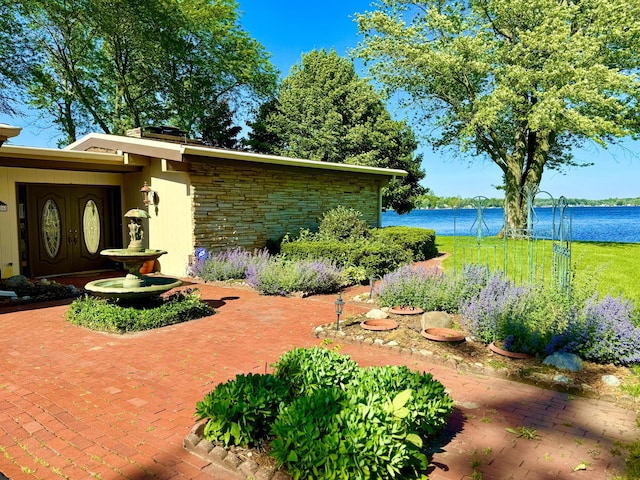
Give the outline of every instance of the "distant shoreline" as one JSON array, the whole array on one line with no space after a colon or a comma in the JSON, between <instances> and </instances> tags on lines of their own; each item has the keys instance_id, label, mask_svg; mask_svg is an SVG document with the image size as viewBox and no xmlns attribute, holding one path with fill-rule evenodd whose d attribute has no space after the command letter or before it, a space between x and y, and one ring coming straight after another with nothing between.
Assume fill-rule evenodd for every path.
<instances>
[{"instance_id":1,"label":"distant shoreline","mask_svg":"<svg viewBox=\"0 0 640 480\"><path fill-rule=\"evenodd\" d=\"M419 198L416 204L416 210L448 209L461 208L476 208L478 204L486 208L502 208L504 205L504 198L496 198L476 197L472 198L452 197L439 197L427 195ZM560 197L564 199L567 206L574 207L627 207L640 206L640 197L624 198L610 198L594 200ZM543 198L538 198L534 200L534 207L551 207L555 204L557 204L559 199Z\"/></svg>"},{"instance_id":2,"label":"distant shoreline","mask_svg":"<svg viewBox=\"0 0 640 480\"><path fill-rule=\"evenodd\" d=\"M571 238L575 241L594 241L620 243L640 243L640 206L606 205L570 205L565 209L555 209L548 205L535 208L533 227L539 237L551 237L555 230L557 235L562 224L564 238ZM504 224L504 212L502 207L487 206L481 213L472 208L442 208L414 210L408 214L399 215L393 211L383 212L381 222L382 226L405 226L434 229L438 236L458 235L463 236L477 235L480 221L483 236L490 236L498 234Z\"/></svg>"}]
</instances>

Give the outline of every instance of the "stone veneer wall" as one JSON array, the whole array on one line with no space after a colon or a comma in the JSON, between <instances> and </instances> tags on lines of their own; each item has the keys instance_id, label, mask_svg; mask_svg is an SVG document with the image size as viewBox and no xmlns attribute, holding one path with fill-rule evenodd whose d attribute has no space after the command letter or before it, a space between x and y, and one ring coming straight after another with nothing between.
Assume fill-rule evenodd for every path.
<instances>
[{"instance_id":1,"label":"stone veneer wall","mask_svg":"<svg viewBox=\"0 0 640 480\"><path fill-rule=\"evenodd\" d=\"M215 160L207 163L191 163L191 186L193 190L194 246L216 251L238 246L249 249L265 247L267 240L276 240L288 233L296 234L300 228L313 228L317 226L317 219L325 212L339 205L355 208L362 213L365 220L374 227L379 225L379 190L381 183L388 180L381 176L264 164L249 164L224 160Z\"/></svg>"}]
</instances>

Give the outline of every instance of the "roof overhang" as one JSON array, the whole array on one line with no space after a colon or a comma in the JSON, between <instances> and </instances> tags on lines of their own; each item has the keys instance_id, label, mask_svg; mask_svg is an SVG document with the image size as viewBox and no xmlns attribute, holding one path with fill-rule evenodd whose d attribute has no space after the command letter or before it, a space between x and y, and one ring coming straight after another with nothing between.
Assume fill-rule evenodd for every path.
<instances>
[{"instance_id":1,"label":"roof overhang","mask_svg":"<svg viewBox=\"0 0 640 480\"><path fill-rule=\"evenodd\" d=\"M5 145L0 148L0 166L11 167L83 171L88 171L122 173L140 171L142 167L125 163L126 156L122 153L111 153L76 151L71 151L56 149Z\"/></svg>"},{"instance_id":2,"label":"roof overhang","mask_svg":"<svg viewBox=\"0 0 640 480\"><path fill-rule=\"evenodd\" d=\"M16 127L6 124L0 123L0 147L6 141L10 138L14 137L18 135L22 129L20 127Z\"/></svg>"},{"instance_id":3,"label":"roof overhang","mask_svg":"<svg viewBox=\"0 0 640 480\"><path fill-rule=\"evenodd\" d=\"M130 155L151 157L174 162L186 163L191 162L205 162L217 159L303 168L378 175L386 178L403 177L409 175L405 170L380 168L376 167L307 160L248 152L153 140L142 138L119 136L96 133L92 133L66 147L63 151L93 150L98 149L125 152Z\"/></svg>"},{"instance_id":4,"label":"roof overhang","mask_svg":"<svg viewBox=\"0 0 640 480\"><path fill-rule=\"evenodd\" d=\"M409 175L406 171L398 169L390 169L357 165L307 160L239 151L184 145L183 150L184 155L206 158L216 158L239 161L294 167L357 173L380 175L388 177L403 177Z\"/></svg>"}]
</instances>

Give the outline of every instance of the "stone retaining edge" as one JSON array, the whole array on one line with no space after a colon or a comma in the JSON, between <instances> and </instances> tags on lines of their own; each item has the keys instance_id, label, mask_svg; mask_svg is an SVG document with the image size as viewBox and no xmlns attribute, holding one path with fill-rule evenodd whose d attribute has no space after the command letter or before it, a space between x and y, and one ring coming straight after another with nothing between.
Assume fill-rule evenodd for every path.
<instances>
[{"instance_id":1,"label":"stone retaining edge","mask_svg":"<svg viewBox=\"0 0 640 480\"><path fill-rule=\"evenodd\" d=\"M283 471L259 466L256 462L250 459L244 460L234 453L221 446L217 446L204 438L204 426L206 421L195 425L187 435L183 441L183 447L186 451L199 457L208 462L244 478L255 480L290 480L290 476ZM202 472L215 474L215 471L207 472L208 467L203 467Z\"/></svg>"}]
</instances>

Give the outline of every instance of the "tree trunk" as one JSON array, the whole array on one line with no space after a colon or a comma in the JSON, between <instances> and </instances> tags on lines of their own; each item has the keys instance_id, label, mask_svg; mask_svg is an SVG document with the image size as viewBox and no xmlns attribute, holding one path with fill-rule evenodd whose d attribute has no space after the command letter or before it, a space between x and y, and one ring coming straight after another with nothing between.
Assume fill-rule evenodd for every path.
<instances>
[{"instance_id":1,"label":"tree trunk","mask_svg":"<svg viewBox=\"0 0 640 480\"><path fill-rule=\"evenodd\" d=\"M503 167L505 196L503 235L514 236L526 235L530 234L531 224L528 224L528 196L531 191L531 202L538 192L544 166L548 157L551 135L538 132L526 132L525 140L518 145L524 148L514 148L514 153L508 157Z\"/></svg>"}]
</instances>

